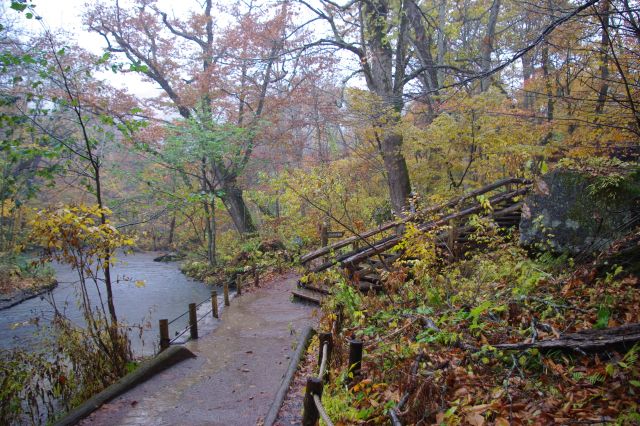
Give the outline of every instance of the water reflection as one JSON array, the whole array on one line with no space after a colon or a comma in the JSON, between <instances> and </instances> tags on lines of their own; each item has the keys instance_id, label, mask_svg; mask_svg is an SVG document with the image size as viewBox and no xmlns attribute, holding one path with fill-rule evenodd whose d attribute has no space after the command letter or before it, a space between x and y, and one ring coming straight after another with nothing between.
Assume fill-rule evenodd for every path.
<instances>
[{"instance_id":1,"label":"water reflection","mask_svg":"<svg viewBox=\"0 0 640 426\"><path fill-rule=\"evenodd\" d=\"M168 263L152 262L158 253L149 252L120 256L121 262L116 265L112 273L117 282L113 286L114 301L119 319L133 325L143 325L141 336L138 328L131 327L130 335L134 352L138 355L152 355L157 344L158 328L158 319L163 318L173 319L186 311L189 303L202 301L209 297L211 289L202 283L188 278L179 271L179 264L174 262ZM53 313L52 302L73 321L79 324L83 324L82 314L77 305L77 273L66 265L55 264L54 266L59 285L45 297L39 297L26 301L11 308L0 311L0 347L5 348L20 347L25 348L37 346L42 338L34 333L38 330L37 323L46 324L51 320ZM171 336L186 326L188 318L185 316L173 323L170 332ZM88 286L92 302L99 303L99 296L95 287L91 282ZM136 285L136 281L144 281L144 286ZM202 307L204 311L209 304L205 302Z\"/></svg>"}]
</instances>

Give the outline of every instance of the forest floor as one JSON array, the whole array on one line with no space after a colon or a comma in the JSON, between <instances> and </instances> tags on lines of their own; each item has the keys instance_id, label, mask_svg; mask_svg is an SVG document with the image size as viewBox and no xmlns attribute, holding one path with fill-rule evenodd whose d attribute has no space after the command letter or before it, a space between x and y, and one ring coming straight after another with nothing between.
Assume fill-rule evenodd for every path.
<instances>
[{"instance_id":1,"label":"forest floor","mask_svg":"<svg viewBox=\"0 0 640 426\"><path fill-rule=\"evenodd\" d=\"M300 330L314 322L313 307L290 302L291 291L296 285L297 276L292 273L275 278L256 289L233 300L231 306L223 311L220 326L210 334L186 345L197 357L183 362L159 374L97 410L80 424L90 425L256 425L267 413L289 364Z\"/></svg>"}]
</instances>

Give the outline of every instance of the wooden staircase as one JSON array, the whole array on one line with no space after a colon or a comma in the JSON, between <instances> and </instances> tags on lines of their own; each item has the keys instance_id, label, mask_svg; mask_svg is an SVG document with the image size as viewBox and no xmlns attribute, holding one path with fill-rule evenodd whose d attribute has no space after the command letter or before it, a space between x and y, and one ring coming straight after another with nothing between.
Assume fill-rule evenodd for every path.
<instances>
[{"instance_id":1,"label":"wooden staircase","mask_svg":"<svg viewBox=\"0 0 640 426\"><path fill-rule=\"evenodd\" d=\"M491 216L500 228L511 228L519 225L523 202L521 198L531 190L531 181L519 178L507 178L499 181L451 200L443 204L429 208L400 220L387 223L361 234L352 236L313 251L301 257L301 263L305 266L307 274L321 272L333 267L338 267L346 270L351 281L363 292L383 290L379 271L386 269L402 254L389 251L400 242L402 235L401 230L406 223L413 223L421 231L429 231L443 227L442 231L436 233L436 246L453 258L461 247L470 244L469 235L474 231L471 226L465 225L466 219L475 214ZM305 301L319 304L331 290L330 282L316 287L299 280L297 289L292 292L294 297ZM486 215L485 208L477 198L483 195L489 202L492 208L492 212Z\"/></svg>"}]
</instances>

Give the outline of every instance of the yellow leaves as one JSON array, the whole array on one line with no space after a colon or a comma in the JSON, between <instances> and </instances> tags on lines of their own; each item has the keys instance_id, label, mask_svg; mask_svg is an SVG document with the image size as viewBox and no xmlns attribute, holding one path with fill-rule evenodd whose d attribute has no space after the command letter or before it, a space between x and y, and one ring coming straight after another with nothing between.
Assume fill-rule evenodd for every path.
<instances>
[{"instance_id":1,"label":"yellow leaves","mask_svg":"<svg viewBox=\"0 0 640 426\"><path fill-rule=\"evenodd\" d=\"M48 258L66 263L77 264L78 260L83 264L91 264L95 263L98 268L107 268L115 259L112 254L116 249L130 246L134 244L133 239L120 233L117 229L108 222L107 217L112 212L108 209L97 206L78 205L80 206L66 206L56 209L46 209L37 211L35 217L30 223L32 228L31 237L34 242L48 249Z\"/></svg>"},{"instance_id":2,"label":"yellow leaves","mask_svg":"<svg viewBox=\"0 0 640 426\"><path fill-rule=\"evenodd\" d=\"M141 288L145 287L146 283L144 280L136 280L134 283L136 287Z\"/></svg>"},{"instance_id":3,"label":"yellow leaves","mask_svg":"<svg viewBox=\"0 0 640 426\"><path fill-rule=\"evenodd\" d=\"M363 390L367 387L372 383L372 380L370 379L364 379L358 383L352 388L353 390L353 392L358 392Z\"/></svg>"},{"instance_id":4,"label":"yellow leaves","mask_svg":"<svg viewBox=\"0 0 640 426\"><path fill-rule=\"evenodd\" d=\"M480 195L476 197L476 198L479 203L483 209L487 212L489 212L493 211L493 208L490 202L489 198L484 195Z\"/></svg>"}]
</instances>

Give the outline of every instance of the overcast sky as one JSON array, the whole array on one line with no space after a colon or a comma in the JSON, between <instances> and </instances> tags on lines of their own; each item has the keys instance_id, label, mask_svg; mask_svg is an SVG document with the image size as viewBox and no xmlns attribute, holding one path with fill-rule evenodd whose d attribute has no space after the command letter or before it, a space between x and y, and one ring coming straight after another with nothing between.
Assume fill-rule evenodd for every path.
<instances>
[{"instance_id":1,"label":"overcast sky","mask_svg":"<svg viewBox=\"0 0 640 426\"><path fill-rule=\"evenodd\" d=\"M33 20L24 23L36 31L42 30L42 23L55 32L61 29L67 32L72 42L96 54L102 54L106 45L104 39L97 34L86 31L82 24L81 16L87 3L92 3L86 0L34 0L35 10L43 19L39 21ZM152 97L157 96L162 92L156 85L143 81L140 76L133 73L123 73L115 74L106 72L100 74L115 86L121 88L126 88L132 93L140 97ZM189 9L197 5L195 0L184 0L180 1L160 0L158 3L162 9L177 16L185 15ZM121 4L126 4L128 0L121 0ZM2 0L9 4L11 0Z\"/></svg>"}]
</instances>

